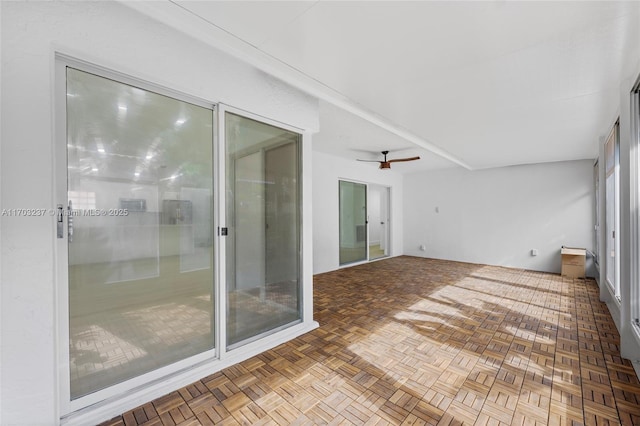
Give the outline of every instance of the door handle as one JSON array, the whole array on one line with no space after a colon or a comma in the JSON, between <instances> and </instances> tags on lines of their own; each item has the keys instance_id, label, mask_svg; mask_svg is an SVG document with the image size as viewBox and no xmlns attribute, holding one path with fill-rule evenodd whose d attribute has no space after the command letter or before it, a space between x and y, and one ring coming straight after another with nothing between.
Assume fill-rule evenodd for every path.
<instances>
[{"instance_id":1,"label":"door handle","mask_svg":"<svg viewBox=\"0 0 640 426\"><path fill-rule=\"evenodd\" d=\"M72 202L73 201L69 200L68 205L67 217L68 233L68 241L70 244L73 240L73 234L74 230L73 225L73 215Z\"/></svg>"},{"instance_id":2,"label":"door handle","mask_svg":"<svg viewBox=\"0 0 640 426\"><path fill-rule=\"evenodd\" d=\"M61 239L64 237L63 224L63 216L64 218L63 205L58 203L57 207L56 220L57 234L57 238Z\"/></svg>"}]
</instances>

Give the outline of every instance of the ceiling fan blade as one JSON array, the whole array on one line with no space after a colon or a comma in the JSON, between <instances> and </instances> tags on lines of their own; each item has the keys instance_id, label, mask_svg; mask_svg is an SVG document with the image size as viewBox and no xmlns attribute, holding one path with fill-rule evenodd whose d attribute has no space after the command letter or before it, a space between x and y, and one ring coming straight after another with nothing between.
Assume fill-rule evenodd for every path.
<instances>
[{"instance_id":1,"label":"ceiling fan blade","mask_svg":"<svg viewBox=\"0 0 640 426\"><path fill-rule=\"evenodd\" d=\"M389 163L394 162L402 162L418 160L421 158L418 156L414 157L404 158L388 160Z\"/></svg>"},{"instance_id":2,"label":"ceiling fan blade","mask_svg":"<svg viewBox=\"0 0 640 426\"><path fill-rule=\"evenodd\" d=\"M377 160L369 160L357 159L357 161L366 162L376 162L381 163L381 161Z\"/></svg>"}]
</instances>

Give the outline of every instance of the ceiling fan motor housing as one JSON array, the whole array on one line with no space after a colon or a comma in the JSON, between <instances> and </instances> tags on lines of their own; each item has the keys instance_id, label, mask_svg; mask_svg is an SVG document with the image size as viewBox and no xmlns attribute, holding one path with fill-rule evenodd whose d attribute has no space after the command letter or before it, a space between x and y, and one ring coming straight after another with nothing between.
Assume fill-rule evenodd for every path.
<instances>
[{"instance_id":1,"label":"ceiling fan motor housing","mask_svg":"<svg viewBox=\"0 0 640 426\"><path fill-rule=\"evenodd\" d=\"M421 158L418 156L407 158L402 158L387 160L387 154L390 152L385 150L380 152L384 155L384 160L380 161L381 160L367 160L357 159L357 161L372 162L379 162L379 169L391 169L391 162L403 162L417 160Z\"/></svg>"}]
</instances>

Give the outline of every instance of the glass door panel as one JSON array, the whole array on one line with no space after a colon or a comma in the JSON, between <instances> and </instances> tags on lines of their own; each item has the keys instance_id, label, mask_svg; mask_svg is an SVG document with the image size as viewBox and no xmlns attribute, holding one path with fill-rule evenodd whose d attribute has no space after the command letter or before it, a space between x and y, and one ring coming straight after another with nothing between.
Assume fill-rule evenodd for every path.
<instances>
[{"instance_id":1,"label":"glass door panel","mask_svg":"<svg viewBox=\"0 0 640 426\"><path fill-rule=\"evenodd\" d=\"M67 68L67 130L69 235L68 239L69 307L69 358L71 399L77 398L214 348L212 197L213 175L212 165L213 110L205 108L71 68Z\"/></svg>"},{"instance_id":2,"label":"glass door panel","mask_svg":"<svg viewBox=\"0 0 640 426\"><path fill-rule=\"evenodd\" d=\"M341 265L367 260L367 190L366 185L347 181L339 181L339 240L340 244L339 259Z\"/></svg>"},{"instance_id":3,"label":"glass door panel","mask_svg":"<svg viewBox=\"0 0 640 426\"><path fill-rule=\"evenodd\" d=\"M225 116L226 149L227 155L227 216L228 234L226 238L227 316L227 344L232 347L251 340L257 336L300 320L300 203L299 134L227 112Z\"/></svg>"}]
</instances>

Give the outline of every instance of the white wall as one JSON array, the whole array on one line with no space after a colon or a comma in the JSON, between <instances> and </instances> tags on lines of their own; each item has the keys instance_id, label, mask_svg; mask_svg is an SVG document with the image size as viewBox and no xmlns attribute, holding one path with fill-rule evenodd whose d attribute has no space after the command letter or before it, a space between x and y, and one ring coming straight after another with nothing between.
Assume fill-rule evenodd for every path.
<instances>
[{"instance_id":1,"label":"white wall","mask_svg":"<svg viewBox=\"0 0 640 426\"><path fill-rule=\"evenodd\" d=\"M403 237L402 233L403 219L403 179L402 175L392 170L379 170L375 164L360 163L355 160L348 160L315 151L313 155L313 226L314 274L335 270L339 268L339 205L338 180L349 180L361 183L372 183L384 186L391 187L391 256L401 255L403 250Z\"/></svg>"},{"instance_id":2,"label":"white wall","mask_svg":"<svg viewBox=\"0 0 640 426\"><path fill-rule=\"evenodd\" d=\"M594 249L594 205L593 160L576 161L528 165L472 171L457 168L409 175L405 176L404 221L404 253L410 255L560 273L560 249L562 245ZM531 256L531 249L538 249L538 256ZM425 252L418 249L423 243L426 247Z\"/></svg>"},{"instance_id":3,"label":"white wall","mask_svg":"<svg viewBox=\"0 0 640 426\"><path fill-rule=\"evenodd\" d=\"M0 2L1 17L2 93L0 188L2 208L51 208L58 202L53 195L54 170L52 150L56 142L53 136L54 52L58 51L100 65L213 102L220 101L313 132L318 126L317 101L261 72L137 13L122 4L110 2ZM55 240L53 217L1 217L1 291L0 336L2 343L0 363L2 407L0 424L54 424L58 419L56 347L56 322L60 313L56 311Z\"/></svg>"}]
</instances>

